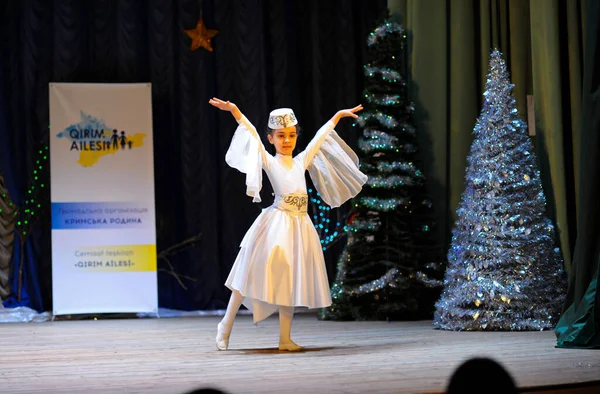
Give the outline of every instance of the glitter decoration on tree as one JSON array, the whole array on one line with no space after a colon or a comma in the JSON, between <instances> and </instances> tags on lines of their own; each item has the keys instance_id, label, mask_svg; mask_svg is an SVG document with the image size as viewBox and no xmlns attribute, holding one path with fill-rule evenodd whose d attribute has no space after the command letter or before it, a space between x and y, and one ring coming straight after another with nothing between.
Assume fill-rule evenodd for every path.
<instances>
[{"instance_id":1,"label":"glitter decoration on tree","mask_svg":"<svg viewBox=\"0 0 600 394\"><path fill-rule=\"evenodd\" d=\"M562 306L567 284L560 251L556 246L554 227L546 215L546 204L532 143L526 132L527 125L519 117L506 66L501 53L495 49L491 54L482 110L474 128L474 140L471 146L466 173L466 187L457 211L458 218L453 233L442 295L436 304L434 327L449 330L538 330L551 329L558 319Z\"/></svg>"},{"instance_id":2,"label":"glitter decoration on tree","mask_svg":"<svg viewBox=\"0 0 600 394\"><path fill-rule=\"evenodd\" d=\"M388 16L367 38L368 63L364 67L365 86L363 104L365 110L360 114L354 127L360 127L362 134L358 141L361 170L369 178L361 193L354 199L346 226L347 244L342 252L337 265L337 274L331 290L333 303L331 307L321 310L319 318L326 320L394 320L418 318L431 318L443 278L441 249L436 247L433 218L433 205L426 192L426 179L416 163L417 154L416 131L411 122L413 105L407 96L407 84L401 74L406 60L406 33L402 26L391 21Z\"/></svg>"}]
</instances>

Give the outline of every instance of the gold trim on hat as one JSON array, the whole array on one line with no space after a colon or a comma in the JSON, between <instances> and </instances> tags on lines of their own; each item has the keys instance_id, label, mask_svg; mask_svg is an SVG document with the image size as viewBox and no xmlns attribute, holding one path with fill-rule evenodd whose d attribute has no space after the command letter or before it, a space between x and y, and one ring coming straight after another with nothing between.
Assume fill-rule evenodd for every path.
<instances>
[{"instance_id":1,"label":"gold trim on hat","mask_svg":"<svg viewBox=\"0 0 600 394\"><path fill-rule=\"evenodd\" d=\"M296 124L297 120L294 114L293 113L289 113L287 114L275 116L271 116L269 120L269 126L276 126L270 128L285 128Z\"/></svg>"}]
</instances>

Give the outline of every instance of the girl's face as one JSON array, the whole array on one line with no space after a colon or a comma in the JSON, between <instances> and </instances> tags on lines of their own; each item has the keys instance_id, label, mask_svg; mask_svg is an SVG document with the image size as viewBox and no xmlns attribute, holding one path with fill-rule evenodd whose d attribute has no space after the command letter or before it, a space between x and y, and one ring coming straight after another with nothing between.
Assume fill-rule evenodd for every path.
<instances>
[{"instance_id":1,"label":"girl's face","mask_svg":"<svg viewBox=\"0 0 600 394\"><path fill-rule=\"evenodd\" d=\"M274 145L277 153L281 155L287 155L291 156L293 151L295 148L297 140L297 135L296 126L291 126L281 129L276 129L271 132L268 136L269 142Z\"/></svg>"}]
</instances>

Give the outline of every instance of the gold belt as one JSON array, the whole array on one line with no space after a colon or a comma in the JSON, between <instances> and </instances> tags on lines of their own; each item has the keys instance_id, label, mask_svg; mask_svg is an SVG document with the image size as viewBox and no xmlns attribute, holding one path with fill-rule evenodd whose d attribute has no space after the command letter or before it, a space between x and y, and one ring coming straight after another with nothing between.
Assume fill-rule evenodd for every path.
<instances>
[{"instance_id":1,"label":"gold belt","mask_svg":"<svg viewBox=\"0 0 600 394\"><path fill-rule=\"evenodd\" d=\"M273 205L277 208L287 211L291 213L307 213L308 201L308 194L287 194L285 195L276 195Z\"/></svg>"}]
</instances>

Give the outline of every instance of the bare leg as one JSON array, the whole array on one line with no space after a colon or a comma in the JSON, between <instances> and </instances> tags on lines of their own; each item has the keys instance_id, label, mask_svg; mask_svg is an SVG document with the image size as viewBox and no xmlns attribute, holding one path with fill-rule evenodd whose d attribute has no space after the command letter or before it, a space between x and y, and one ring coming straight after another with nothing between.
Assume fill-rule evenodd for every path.
<instances>
[{"instance_id":1,"label":"bare leg","mask_svg":"<svg viewBox=\"0 0 600 394\"><path fill-rule=\"evenodd\" d=\"M228 305L225 315L222 320L217 327L216 346L218 350L225 350L228 348L229 338L236 315L244 299L244 298L237 290L233 290Z\"/></svg>"},{"instance_id":2,"label":"bare leg","mask_svg":"<svg viewBox=\"0 0 600 394\"><path fill-rule=\"evenodd\" d=\"M291 329L294 310L294 307L280 307L279 311L280 327L280 333L279 350L294 351L302 350L302 346L298 345L291 340Z\"/></svg>"}]
</instances>

